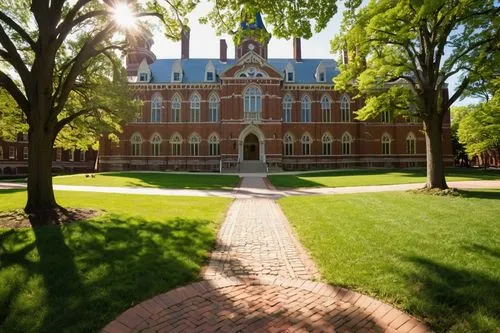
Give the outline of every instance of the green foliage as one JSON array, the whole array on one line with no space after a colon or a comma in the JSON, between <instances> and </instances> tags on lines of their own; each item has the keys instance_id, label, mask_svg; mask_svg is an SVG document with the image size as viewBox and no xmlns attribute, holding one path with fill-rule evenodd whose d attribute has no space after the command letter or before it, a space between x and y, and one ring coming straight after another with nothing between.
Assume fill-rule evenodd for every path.
<instances>
[{"instance_id":1,"label":"green foliage","mask_svg":"<svg viewBox=\"0 0 500 333\"><path fill-rule=\"evenodd\" d=\"M318 32L325 28L331 17L336 13L337 9L335 1L329 0L303 1L273 0L256 1L238 0L210 0L214 5L212 9L205 17L200 20L203 24L210 22L218 34L226 33L233 34L236 41L241 40L245 34L249 33L237 28L242 21L253 23L255 19L255 15L258 11L263 15L267 24L272 26L271 32L278 38L303 37L307 39L311 37L313 31ZM266 32L259 31L255 37L261 41L268 39L271 36Z\"/></svg>"},{"instance_id":2,"label":"green foliage","mask_svg":"<svg viewBox=\"0 0 500 333\"><path fill-rule=\"evenodd\" d=\"M10 141L14 141L19 133L27 133L28 126L24 120L25 116L18 107L15 101L4 89L0 88L0 138L4 140Z\"/></svg>"},{"instance_id":3,"label":"green foliage","mask_svg":"<svg viewBox=\"0 0 500 333\"><path fill-rule=\"evenodd\" d=\"M486 191L461 191L461 196L439 196L409 193L371 193L330 196L299 196L280 199L279 203L302 242L317 263L322 274L328 283L352 288L390 303L430 323L435 332L496 332L500 326L500 291L498 278L500 274L500 228L498 223L500 190Z\"/></svg>"},{"instance_id":4,"label":"green foliage","mask_svg":"<svg viewBox=\"0 0 500 333\"><path fill-rule=\"evenodd\" d=\"M458 127L458 137L461 144L465 145L467 154L471 157L476 156L489 151L498 151L500 147L500 96L498 93L488 102L484 102L476 106L470 106L467 112L460 121Z\"/></svg>"},{"instance_id":5,"label":"green foliage","mask_svg":"<svg viewBox=\"0 0 500 333\"><path fill-rule=\"evenodd\" d=\"M337 51L348 50L349 63L340 66L340 75L335 78L335 89L352 91L359 96L375 96L376 100L369 103L357 113L360 119L367 119L375 113L389 109L401 114L408 114L410 104L414 107L414 113L421 119L430 119L436 116L442 117L450 105L473 83L477 81L480 74L498 68L498 28L500 8L495 6L493 0L407 0L403 1L391 0L371 0L367 6L362 6L361 1L348 1L340 32L332 42L332 50ZM440 95L449 77L462 72L462 81L443 109L440 105ZM409 93L395 93L390 83L398 83L415 94L413 99Z\"/></svg>"}]
</instances>

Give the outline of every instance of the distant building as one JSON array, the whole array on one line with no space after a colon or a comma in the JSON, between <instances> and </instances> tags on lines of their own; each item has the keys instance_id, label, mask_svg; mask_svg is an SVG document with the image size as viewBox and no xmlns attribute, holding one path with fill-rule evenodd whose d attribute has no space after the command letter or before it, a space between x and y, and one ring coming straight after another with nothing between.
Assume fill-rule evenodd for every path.
<instances>
[{"instance_id":1,"label":"distant building","mask_svg":"<svg viewBox=\"0 0 500 333\"><path fill-rule=\"evenodd\" d=\"M19 134L15 141L10 141L0 140L0 176L5 177L5 176L26 175L28 168L28 138L27 134ZM84 151L76 150L64 150L60 148L54 148L53 153L53 162L52 171L55 173L66 173L89 172L93 171L95 162L97 156L97 152L93 150Z\"/></svg>"},{"instance_id":2,"label":"distant building","mask_svg":"<svg viewBox=\"0 0 500 333\"><path fill-rule=\"evenodd\" d=\"M185 29L182 36L180 59L157 59L151 51L152 39L141 40L127 57L127 68L132 88L137 98L144 102L136 120L125 125L118 144L102 138L100 145L100 170L218 170L220 166L228 170L263 171L266 165L273 169L298 170L333 168L374 167L425 167L425 140L421 125L414 120L395 117L389 112L369 121L356 121L354 112L362 107L362 101L344 93L334 92L332 80L339 72L336 62L330 59L303 59L301 55L301 39L293 39L293 57L289 59L268 59L268 41L261 43L251 37L244 39L235 49L236 59L228 59L226 40L220 40L220 57L216 59L190 59L189 54L189 30ZM453 164L448 115L444 122L444 150L446 164ZM261 17L257 15L256 23L250 25L242 22L241 29L265 29Z\"/></svg>"}]
</instances>

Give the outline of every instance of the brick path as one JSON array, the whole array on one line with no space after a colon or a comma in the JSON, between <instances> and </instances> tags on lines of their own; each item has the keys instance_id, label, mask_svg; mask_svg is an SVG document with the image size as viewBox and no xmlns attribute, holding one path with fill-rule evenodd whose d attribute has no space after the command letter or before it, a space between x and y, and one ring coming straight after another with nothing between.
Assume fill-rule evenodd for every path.
<instances>
[{"instance_id":1,"label":"brick path","mask_svg":"<svg viewBox=\"0 0 500 333\"><path fill-rule=\"evenodd\" d=\"M139 304L123 313L103 329L104 333L129 332L383 332L429 332L428 328L421 322L394 308L370 297L348 290L313 281L319 278L317 269L296 238L280 208L267 194L268 187L262 178L243 178L239 189L247 194L258 193L249 199L238 199L234 201L218 234L218 242L208 265L203 272L204 281L170 291Z\"/></svg>"}]
</instances>

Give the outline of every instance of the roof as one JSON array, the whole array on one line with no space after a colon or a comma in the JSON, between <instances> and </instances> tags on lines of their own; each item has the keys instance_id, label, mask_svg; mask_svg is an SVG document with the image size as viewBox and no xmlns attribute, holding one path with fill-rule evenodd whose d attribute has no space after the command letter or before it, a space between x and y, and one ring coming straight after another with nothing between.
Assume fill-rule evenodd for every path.
<instances>
[{"instance_id":1,"label":"roof","mask_svg":"<svg viewBox=\"0 0 500 333\"><path fill-rule=\"evenodd\" d=\"M246 21L241 22L240 25L241 29L244 30L249 30L247 29L253 30L258 29L262 29L266 30L265 26L262 19L260 12L257 12L256 14L255 21L251 23L247 23Z\"/></svg>"},{"instance_id":2,"label":"roof","mask_svg":"<svg viewBox=\"0 0 500 333\"><path fill-rule=\"evenodd\" d=\"M316 69L321 62L325 65L326 77L326 82L331 83L333 78L340 73L335 61L331 59L304 59L300 62L297 62L293 59L278 59L268 59L267 63L283 74L286 66L290 61L294 67L295 73L295 83L302 84L318 84L315 77ZM183 78L182 83L205 83L205 67L211 60L216 69L216 73L219 74L238 62L234 59L228 59L227 63L222 63L218 58L212 59L207 58L203 59L196 58L194 59L182 59L181 62L183 69ZM175 61L179 59L158 59L150 65L152 76L151 83L170 83L172 67Z\"/></svg>"}]
</instances>

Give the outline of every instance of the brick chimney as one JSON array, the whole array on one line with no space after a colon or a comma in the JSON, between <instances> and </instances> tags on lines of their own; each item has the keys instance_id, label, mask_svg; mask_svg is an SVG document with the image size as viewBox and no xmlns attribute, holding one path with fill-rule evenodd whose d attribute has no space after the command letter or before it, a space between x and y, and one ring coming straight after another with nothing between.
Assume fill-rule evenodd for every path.
<instances>
[{"instance_id":1,"label":"brick chimney","mask_svg":"<svg viewBox=\"0 0 500 333\"><path fill-rule=\"evenodd\" d=\"M343 49L342 52L342 61L344 65L347 65L349 61L348 53L347 49Z\"/></svg>"},{"instance_id":2,"label":"brick chimney","mask_svg":"<svg viewBox=\"0 0 500 333\"><path fill-rule=\"evenodd\" d=\"M227 63L227 44L225 40L226 39L220 39L220 61L225 63L226 61Z\"/></svg>"},{"instance_id":3,"label":"brick chimney","mask_svg":"<svg viewBox=\"0 0 500 333\"><path fill-rule=\"evenodd\" d=\"M298 62L302 62L301 51L301 39L297 37L293 39L293 55L294 59Z\"/></svg>"},{"instance_id":4,"label":"brick chimney","mask_svg":"<svg viewBox=\"0 0 500 333\"><path fill-rule=\"evenodd\" d=\"M181 59L189 59L189 50L190 32L190 28L186 26L184 26L181 32L182 36L181 43Z\"/></svg>"}]
</instances>

